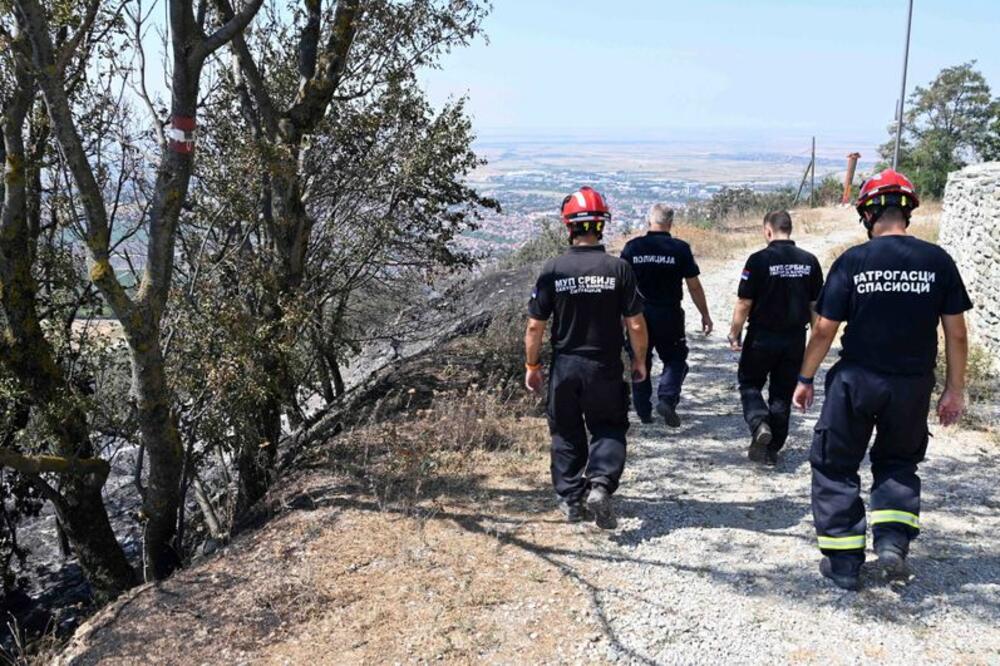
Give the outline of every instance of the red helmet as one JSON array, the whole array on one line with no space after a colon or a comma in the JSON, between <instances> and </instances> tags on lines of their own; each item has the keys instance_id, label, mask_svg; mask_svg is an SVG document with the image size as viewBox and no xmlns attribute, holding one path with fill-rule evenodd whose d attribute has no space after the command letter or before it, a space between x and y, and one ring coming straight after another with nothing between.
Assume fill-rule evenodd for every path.
<instances>
[{"instance_id":1,"label":"red helmet","mask_svg":"<svg viewBox=\"0 0 1000 666\"><path fill-rule=\"evenodd\" d=\"M575 229L581 229L586 232L593 231L600 235L603 231L605 223L611 220L611 214L603 196L592 188L584 186L578 191L566 197L563 202L561 209L562 220L566 226Z\"/></svg>"},{"instance_id":2,"label":"red helmet","mask_svg":"<svg viewBox=\"0 0 1000 666\"><path fill-rule=\"evenodd\" d=\"M904 210L908 214L919 206L919 200L914 185L906 176L892 169L888 169L874 175L862 184L856 207L859 213L863 216L865 209L872 207L883 209L887 206L896 206Z\"/></svg>"}]
</instances>

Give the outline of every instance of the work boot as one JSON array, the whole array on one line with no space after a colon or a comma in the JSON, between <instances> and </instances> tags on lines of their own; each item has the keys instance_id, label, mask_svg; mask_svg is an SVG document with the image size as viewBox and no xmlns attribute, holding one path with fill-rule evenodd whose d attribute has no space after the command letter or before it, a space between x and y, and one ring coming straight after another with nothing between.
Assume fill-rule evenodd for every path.
<instances>
[{"instance_id":1,"label":"work boot","mask_svg":"<svg viewBox=\"0 0 1000 666\"><path fill-rule=\"evenodd\" d=\"M907 536L897 533L892 533L888 535L882 535L876 542L875 546L879 567L884 577L888 579L903 579L908 578L910 572L906 560L908 554L909 540Z\"/></svg>"},{"instance_id":2,"label":"work boot","mask_svg":"<svg viewBox=\"0 0 1000 666\"><path fill-rule=\"evenodd\" d=\"M639 419L642 424L651 424L655 422L651 414L637 414Z\"/></svg>"},{"instance_id":3,"label":"work boot","mask_svg":"<svg viewBox=\"0 0 1000 666\"><path fill-rule=\"evenodd\" d=\"M748 453L748 458L752 461L758 463L763 463L767 461L769 447L773 439L773 434L769 425L766 421L762 421L754 431Z\"/></svg>"},{"instance_id":4,"label":"work boot","mask_svg":"<svg viewBox=\"0 0 1000 666\"><path fill-rule=\"evenodd\" d=\"M768 466L776 466L778 463L778 452L772 449L767 449L765 457L764 464Z\"/></svg>"},{"instance_id":5,"label":"work boot","mask_svg":"<svg viewBox=\"0 0 1000 666\"><path fill-rule=\"evenodd\" d=\"M860 591L860 562L850 558L825 556L821 559L819 568L822 575L831 580L840 588L851 591Z\"/></svg>"},{"instance_id":6,"label":"work boot","mask_svg":"<svg viewBox=\"0 0 1000 666\"><path fill-rule=\"evenodd\" d=\"M572 523L579 523L585 519L585 509L579 501L575 501L561 500L559 504L559 509L563 514L567 522Z\"/></svg>"},{"instance_id":7,"label":"work boot","mask_svg":"<svg viewBox=\"0 0 1000 666\"><path fill-rule=\"evenodd\" d=\"M614 529L617 525L617 520L614 514L611 501L611 497L607 489L601 485L593 485L586 500L586 509L595 516L595 521L598 527L602 529Z\"/></svg>"},{"instance_id":8,"label":"work boot","mask_svg":"<svg viewBox=\"0 0 1000 666\"><path fill-rule=\"evenodd\" d=\"M680 417L677 415L675 406L665 401L660 401L657 405L656 410L664 419L665 423L668 427L675 428L680 427L681 423Z\"/></svg>"}]
</instances>

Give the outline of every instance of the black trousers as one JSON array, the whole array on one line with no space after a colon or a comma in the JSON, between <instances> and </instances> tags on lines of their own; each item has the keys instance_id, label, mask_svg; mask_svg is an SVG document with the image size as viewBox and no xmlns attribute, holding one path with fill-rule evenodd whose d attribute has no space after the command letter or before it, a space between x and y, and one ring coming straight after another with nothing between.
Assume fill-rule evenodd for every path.
<instances>
[{"instance_id":1,"label":"black trousers","mask_svg":"<svg viewBox=\"0 0 1000 666\"><path fill-rule=\"evenodd\" d=\"M593 483L603 485L612 493L617 489L625 465L626 447L628 388L624 381L621 360L607 361L565 354L554 357L551 370L548 400L548 417L551 436L551 473L556 494L569 502L580 501Z\"/></svg>"},{"instance_id":2,"label":"black trousers","mask_svg":"<svg viewBox=\"0 0 1000 666\"><path fill-rule=\"evenodd\" d=\"M821 416L816 426L810 459L812 470L812 507L820 548L825 554L854 556L863 559L867 524L864 504L860 496L860 479L858 473L874 429L876 433L870 455L873 477L871 496L873 534L876 548L884 538L905 548L918 534L921 484L916 468L926 454L929 435L927 424L931 395L935 382L933 374L914 376L885 375L842 360L826 376L826 394Z\"/></svg>"},{"instance_id":3,"label":"black trousers","mask_svg":"<svg viewBox=\"0 0 1000 666\"><path fill-rule=\"evenodd\" d=\"M688 373L689 367L687 363L689 352L686 340L685 321L685 314L679 305L663 307L647 304L644 311L649 337L649 345L646 361L647 376L643 382L633 383L633 403L637 414L643 418L652 415L652 381L650 373L652 367L654 349L663 364L663 371L657 387L657 399L675 407L679 402L683 382Z\"/></svg>"},{"instance_id":4,"label":"black trousers","mask_svg":"<svg viewBox=\"0 0 1000 666\"><path fill-rule=\"evenodd\" d=\"M767 422L773 433L771 449L776 452L783 447L788 437L792 398L803 359L805 344L805 331L777 332L751 328L745 339L738 369L738 380L744 416L752 434L763 422ZM769 382L767 401L763 396L764 385Z\"/></svg>"}]
</instances>

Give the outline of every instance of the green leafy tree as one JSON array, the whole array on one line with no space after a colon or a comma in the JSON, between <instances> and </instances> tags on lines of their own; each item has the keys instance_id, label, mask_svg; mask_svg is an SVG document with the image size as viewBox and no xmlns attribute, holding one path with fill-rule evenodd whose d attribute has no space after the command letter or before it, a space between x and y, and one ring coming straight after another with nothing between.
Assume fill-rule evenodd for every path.
<instances>
[{"instance_id":1,"label":"green leafy tree","mask_svg":"<svg viewBox=\"0 0 1000 666\"><path fill-rule=\"evenodd\" d=\"M994 102L993 120L989 127L989 129L978 148L980 155L984 161L995 161L1000 160L1000 99Z\"/></svg>"},{"instance_id":2,"label":"green leafy tree","mask_svg":"<svg viewBox=\"0 0 1000 666\"><path fill-rule=\"evenodd\" d=\"M900 169L913 179L920 192L926 196L939 197L943 194L949 173L975 161L1000 157L1000 100L994 100L989 86L983 74L975 69L975 60L964 64L943 69L928 87L918 87L911 93L905 117L904 133L900 155ZM894 127L889 127L893 138L881 147L880 153L887 162L891 161L894 150Z\"/></svg>"},{"instance_id":3,"label":"green leafy tree","mask_svg":"<svg viewBox=\"0 0 1000 666\"><path fill-rule=\"evenodd\" d=\"M206 169L192 202L197 216L182 243L198 252L186 254L184 263L210 261L209 269L190 269L201 277L196 286L241 302L247 314L231 313L232 329L228 349L259 380L242 386L252 398L236 454L238 487L237 514L262 497L274 477L283 417L294 430L305 419L300 394L316 381L328 399L343 391L340 365L352 356L359 338L369 337L372 313L358 310L421 284L429 271L468 265L470 258L454 249L452 240L475 224L480 208L494 205L464 185L466 174L479 164L470 149L471 129L461 100L435 114L419 91L417 74L478 35L489 4L472 0L416 0L412 2L341 0L335 3L303 2L292 12L266 11L251 33L236 36L230 47L233 68L209 100L212 116L203 133L201 154L215 166ZM214 0L223 18L233 13L230 0ZM255 336L269 344L255 344L252 357L242 351ZM375 314L399 311L391 304L376 308Z\"/></svg>"}]
</instances>

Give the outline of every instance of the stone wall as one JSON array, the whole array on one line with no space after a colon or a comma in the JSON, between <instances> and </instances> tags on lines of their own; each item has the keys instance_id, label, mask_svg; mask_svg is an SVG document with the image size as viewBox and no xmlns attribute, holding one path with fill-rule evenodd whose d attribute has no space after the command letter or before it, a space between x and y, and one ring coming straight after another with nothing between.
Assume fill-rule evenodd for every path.
<instances>
[{"instance_id":1,"label":"stone wall","mask_svg":"<svg viewBox=\"0 0 1000 666\"><path fill-rule=\"evenodd\" d=\"M955 258L976 308L969 318L973 339L991 351L993 359L1000 359L1000 161L966 167L949 175L941 219L940 244Z\"/></svg>"}]
</instances>

